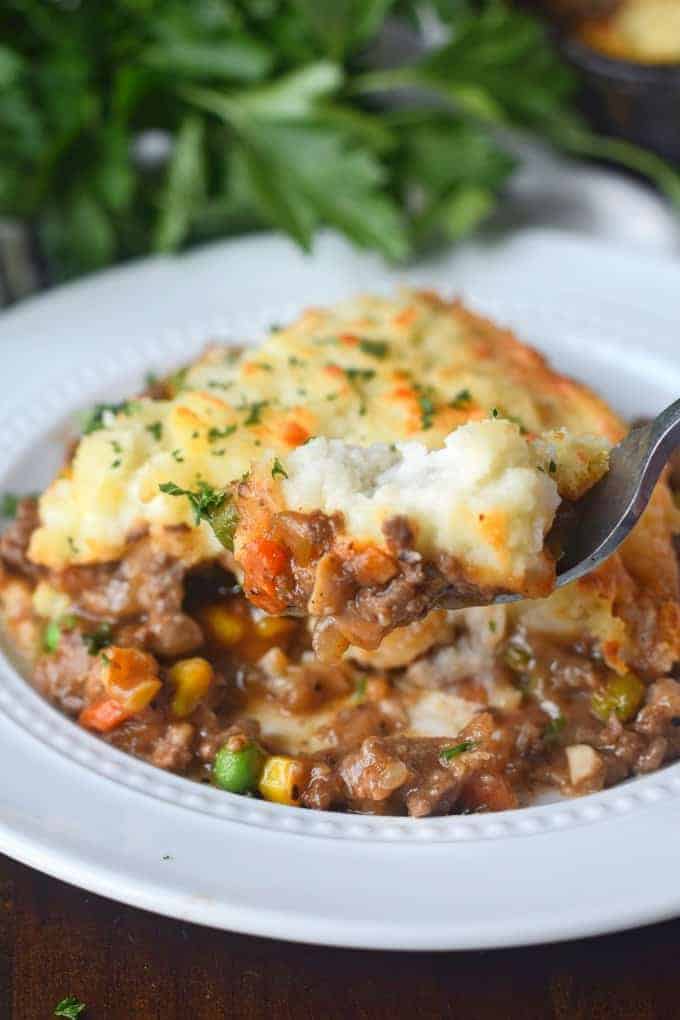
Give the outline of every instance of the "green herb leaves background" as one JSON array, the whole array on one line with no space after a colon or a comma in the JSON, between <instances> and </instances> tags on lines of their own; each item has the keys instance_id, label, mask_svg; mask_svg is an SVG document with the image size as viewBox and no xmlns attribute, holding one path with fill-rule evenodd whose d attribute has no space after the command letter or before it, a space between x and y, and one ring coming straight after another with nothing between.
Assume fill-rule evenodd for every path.
<instances>
[{"instance_id":1,"label":"green herb leaves background","mask_svg":"<svg viewBox=\"0 0 680 1020\"><path fill-rule=\"evenodd\" d=\"M280 228L308 250L319 225L332 225L362 247L375 249L396 262L439 240L457 240L476 228L493 210L516 163L498 139L498 128L510 126L537 135L570 152L613 159L649 176L680 204L680 177L656 157L624 143L592 136L573 108L575 84L536 20L497 1L440 0L434 5L450 39L423 56L387 69L374 67L370 51L387 18L404 20L417 32L422 5L394 0L135 0L6 0L0 9L0 214L31 224L53 279L64 278L148 251L172 251L193 242L269 227Z\"/></svg>"}]
</instances>

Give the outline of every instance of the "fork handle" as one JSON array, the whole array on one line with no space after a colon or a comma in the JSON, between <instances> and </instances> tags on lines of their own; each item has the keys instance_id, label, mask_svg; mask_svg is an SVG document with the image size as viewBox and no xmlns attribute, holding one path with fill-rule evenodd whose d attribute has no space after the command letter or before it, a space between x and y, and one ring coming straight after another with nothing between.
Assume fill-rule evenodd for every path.
<instances>
[{"instance_id":1,"label":"fork handle","mask_svg":"<svg viewBox=\"0 0 680 1020\"><path fill-rule=\"evenodd\" d=\"M638 517L648 503L653 489L663 469L674 451L680 444L680 398L667 407L649 424L633 430L619 449L625 449L625 456L634 472L638 475L638 483L629 511Z\"/></svg>"}]
</instances>

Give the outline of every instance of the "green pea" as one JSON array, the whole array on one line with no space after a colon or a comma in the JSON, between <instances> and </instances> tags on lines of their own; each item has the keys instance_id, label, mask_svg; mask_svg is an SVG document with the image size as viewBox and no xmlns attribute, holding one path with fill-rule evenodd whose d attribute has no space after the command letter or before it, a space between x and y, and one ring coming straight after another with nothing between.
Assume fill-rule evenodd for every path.
<instances>
[{"instance_id":1,"label":"green pea","mask_svg":"<svg viewBox=\"0 0 680 1020\"><path fill-rule=\"evenodd\" d=\"M213 782L220 788L226 791L239 794L251 792L257 787L265 762L265 753L258 744L251 742L239 750L231 750L225 745L217 753L213 766Z\"/></svg>"},{"instance_id":2,"label":"green pea","mask_svg":"<svg viewBox=\"0 0 680 1020\"><path fill-rule=\"evenodd\" d=\"M612 677L603 688L594 692L591 698L591 709L594 715L605 723L613 713L623 722L627 722L633 718L642 704L645 694L645 686L636 675L630 673Z\"/></svg>"},{"instance_id":3,"label":"green pea","mask_svg":"<svg viewBox=\"0 0 680 1020\"><path fill-rule=\"evenodd\" d=\"M60 625L56 620L52 620L45 627L42 638L43 648L46 652L55 652L60 642L61 630Z\"/></svg>"}]
</instances>

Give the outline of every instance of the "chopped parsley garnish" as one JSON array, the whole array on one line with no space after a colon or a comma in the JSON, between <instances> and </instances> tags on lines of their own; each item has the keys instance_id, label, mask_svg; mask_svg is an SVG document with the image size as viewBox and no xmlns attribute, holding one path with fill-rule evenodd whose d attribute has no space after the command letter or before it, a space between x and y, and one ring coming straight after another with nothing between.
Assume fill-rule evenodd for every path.
<instances>
[{"instance_id":1,"label":"chopped parsley garnish","mask_svg":"<svg viewBox=\"0 0 680 1020\"><path fill-rule=\"evenodd\" d=\"M488 625L491 632L495 633L497 629L497 625L495 620L492 619L488 621Z\"/></svg>"},{"instance_id":2,"label":"chopped parsley garnish","mask_svg":"<svg viewBox=\"0 0 680 1020\"><path fill-rule=\"evenodd\" d=\"M288 364L292 367L296 367L302 365L303 361L295 355L288 356Z\"/></svg>"},{"instance_id":3,"label":"chopped parsley garnish","mask_svg":"<svg viewBox=\"0 0 680 1020\"><path fill-rule=\"evenodd\" d=\"M120 443L115 440L111 440L111 445L114 451L114 453L118 454L122 453L122 447ZM110 464L111 468L119 468L122 462L119 456Z\"/></svg>"},{"instance_id":4,"label":"chopped parsley garnish","mask_svg":"<svg viewBox=\"0 0 680 1020\"><path fill-rule=\"evenodd\" d=\"M212 379L214 380L209 380L207 384L209 388L218 389L225 391L232 387L233 383L232 381L225 382Z\"/></svg>"},{"instance_id":5,"label":"chopped parsley garnish","mask_svg":"<svg viewBox=\"0 0 680 1020\"><path fill-rule=\"evenodd\" d=\"M199 481L197 490L193 491L181 488L172 482L161 483L159 487L160 491L166 494L174 496L186 496L193 510L196 527L203 520L207 521L213 529L217 538L225 547L233 552L233 539L238 520L238 513L231 503L231 495L225 491L216 489L203 481Z\"/></svg>"},{"instance_id":6,"label":"chopped parsley garnish","mask_svg":"<svg viewBox=\"0 0 680 1020\"><path fill-rule=\"evenodd\" d=\"M82 639L85 644L90 655L95 656L99 654L102 650L110 645L112 640L112 631L111 624L107 622L102 622L92 633L83 633Z\"/></svg>"},{"instance_id":7,"label":"chopped parsley garnish","mask_svg":"<svg viewBox=\"0 0 680 1020\"><path fill-rule=\"evenodd\" d=\"M354 367L343 368L343 370L350 384L355 390L359 399L359 415L363 416L366 412L366 405L358 385L361 382L369 381L375 377L375 370L371 369L362 369Z\"/></svg>"},{"instance_id":8,"label":"chopped parsley garnish","mask_svg":"<svg viewBox=\"0 0 680 1020\"><path fill-rule=\"evenodd\" d=\"M544 740L550 742L556 740L559 735L564 729L566 725L566 719L561 713L559 715L551 719L544 729L543 734Z\"/></svg>"},{"instance_id":9,"label":"chopped parsley garnish","mask_svg":"<svg viewBox=\"0 0 680 1020\"><path fill-rule=\"evenodd\" d=\"M355 686L354 697L357 702L361 702L365 698L367 687L367 680L366 676L360 676L356 679Z\"/></svg>"},{"instance_id":10,"label":"chopped parsley garnish","mask_svg":"<svg viewBox=\"0 0 680 1020\"><path fill-rule=\"evenodd\" d=\"M354 383L358 381L368 381L374 378L375 374L376 374L374 369L364 369L353 367L343 369L350 383Z\"/></svg>"},{"instance_id":11,"label":"chopped parsley garnish","mask_svg":"<svg viewBox=\"0 0 680 1020\"><path fill-rule=\"evenodd\" d=\"M67 541L70 552L74 555L78 555L80 551L73 537L69 535L67 537Z\"/></svg>"},{"instance_id":12,"label":"chopped parsley garnish","mask_svg":"<svg viewBox=\"0 0 680 1020\"><path fill-rule=\"evenodd\" d=\"M158 441L162 438L163 426L160 421L156 421L146 426L146 430Z\"/></svg>"},{"instance_id":13,"label":"chopped parsley garnish","mask_svg":"<svg viewBox=\"0 0 680 1020\"><path fill-rule=\"evenodd\" d=\"M257 367L269 372L273 371L273 367L270 363L264 362L256 362Z\"/></svg>"},{"instance_id":14,"label":"chopped parsley garnish","mask_svg":"<svg viewBox=\"0 0 680 1020\"><path fill-rule=\"evenodd\" d=\"M470 390L466 388L459 391L449 404L450 407L456 409L462 409L472 402L472 396Z\"/></svg>"},{"instance_id":15,"label":"chopped parsley garnish","mask_svg":"<svg viewBox=\"0 0 680 1020\"><path fill-rule=\"evenodd\" d=\"M448 762L462 754L476 749L478 745L476 741L470 740L464 740L458 744L450 747L443 748L440 752L440 758Z\"/></svg>"},{"instance_id":16,"label":"chopped parsley garnish","mask_svg":"<svg viewBox=\"0 0 680 1020\"><path fill-rule=\"evenodd\" d=\"M359 348L362 352L379 359L384 359L387 355L389 351L389 343L385 341L362 339L359 344Z\"/></svg>"},{"instance_id":17,"label":"chopped parsley garnish","mask_svg":"<svg viewBox=\"0 0 680 1020\"><path fill-rule=\"evenodd\" d=\"M81 418L81 427L84 435L88 435L104 428L104 414L109 413L114 415L123 414L130 416L136 409L139 406L137 402L131 401L126 401L116 404L109 404L103 403L97 404Z\"/></svg>"},{"instance_id":18,"label":"chopped parsley garnish","mask_svg":"<svg viewBox=\"0 0 680 1020\"><path fill-rule=\"evenodd\" d=\"M180 391L184 388L189 369L187 365L172 374L165 380L165 385L172 397L177 396Z\"/></svg>"},{"instance_id":19,"label":"chopped parsley garnish","mask_svg":"<svg viewBox=\"0 0 680 1020\"><path fill-rule=\"evenodd\" d=\"M8 493L3 494L0 504L0 517L10 519L15 517L21 497L14 493L6 492Z\"/></svg>"},{"instance_id":20,"label":"chopped parsley garnish","mask_svg":"<svg viewBox=\"0 0 680 1020\"><path fill-rule=\"evenodd\" d=\"M498 408L495 407L491 409L491 415L494 419L499 417L499 412Z\"/></svg>"},{"instance_id":21,"label":"chopped parsley garnish","mask_svg":"<svg viewBox=\"0 0 680 1020\"><path fill-rule=\"evenodd\" d=\"M272 468L271 473L272 478L281 477L287 480L288 475L277 456L274 461Z\"/></svg>"},{"instance_id":22,"label":"chopped parsley garnish","mask_svg":"<svg viewBox=\"0 0 680 1020\"><path fill-rule=\"evenodd\" d=\"M215 427L210 428L207 435L209 442L213 442L218 439L228 438L230 436L236 431L238 426L235 424L231 424L222 429Z\"/></svg>"},{"instance_id":23,"label":"chopped parsley garnish","mask_svg":"<svg viewBox=\"0 0 680 1020\"><path fill-rule=\"evenodd\" d=\"M86 1004L82 1002L72 995L70 995L60 1001L55 1008L54 1013L55 1017L65 1018L65 1020L77 1020L86 1008Z\"/></svg>"},{"instance_id":24,"label":"chopped parsley garnish","mask_svg":"<svg viewBox=\"0 0 680 1020\"><path fill-rule=\"evenodd\" d=\"M172 451L171 455L176 462L181 463L184 461L184 457L182 453L181 449L177 448Z\"/></svg>"},{"instance_id":25,"label":"chopped parsley garnish","mask_svg":"<svg viewBox=\"0 0 680 1020\"><path fill-rule=\"evenodd\" d=\"M261 410L268 405L269 401L264 400L254 402L248 405L249 413L243 424L246 426L250 426L258 424L261 422Z\"/></svg>"},{"instance_id":26,"label":"chopped parsley garnish","mask_svg":"<svg viewBox=\"0 0 680 1020\"><path fill-rule=\"evenodd\" d=\"M552 474L556 473L557 470L557 466L555 461L554 460L550 460L549 465L549 472Z\"/></svg>"},{"instance_id":27,"label":"chopped parsley garnish","mask_svg":"<svg viewBox=\"0 0 680 1020\"><path fill-rule=\"evenodd\" d=\"M418 388L418 404L420 409L421 419L421 426L423 430L428 430L433 426L434 416L436 412L436 408L432 398L432 392L431 388L423 389Z\"/></svg>"}]
</instances>

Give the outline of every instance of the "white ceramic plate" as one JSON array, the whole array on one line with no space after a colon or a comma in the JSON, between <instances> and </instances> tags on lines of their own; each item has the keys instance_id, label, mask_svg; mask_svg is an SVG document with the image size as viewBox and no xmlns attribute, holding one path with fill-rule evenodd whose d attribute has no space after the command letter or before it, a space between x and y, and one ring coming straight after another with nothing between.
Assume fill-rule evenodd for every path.
<instances>
[{"instance_id":1,"label":"white ceramic plate","mask_svg":"<svg viewBox=\"0 0 680 1020\"><path fill-rule=\"evenodd\" d=\"M489 947L584 936L680 914L677 849L680 844L680 764L591 797L494 815L411 820L307 812L239 798L160 772L103 744L61 716L34 693L5 657L0 659L0 850L48 873L124 902L199 923L282 938L349 946L429 949ZM271 322L285 321L305 305L330 301L364 290L388 290L404 280L460 295L551 355L557 365L591 383L627 415L655 412L680 393L679 266L554 233L524 232L503 243L478 244L403 273L389 272L377 258L358 254L333 236L322 237L312 258L303 257L284 239L266 236L215 246L183 258L145 261L54 292L5 314L0 321L0 361L3 406L0 423L0 489L32 490L45 482L60 458L70 412L95 400L131 392L147 372L187 359L210 337L254 337Z\"/></svg>"}]
</instances>

